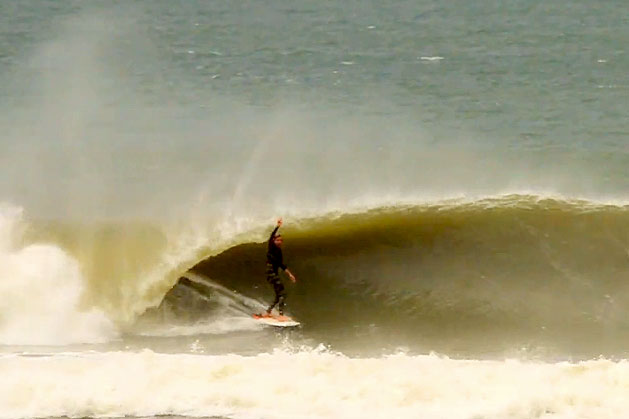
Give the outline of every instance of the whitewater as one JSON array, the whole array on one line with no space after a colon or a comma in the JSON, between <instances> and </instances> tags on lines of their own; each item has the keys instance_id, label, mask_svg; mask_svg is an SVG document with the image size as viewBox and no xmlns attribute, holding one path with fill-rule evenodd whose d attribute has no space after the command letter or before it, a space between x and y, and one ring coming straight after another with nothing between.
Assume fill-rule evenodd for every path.
<instances>
[{"instance_id":1,"label":"whitewater","mask_svg":"<svg viewBox=\"0 0 629 419\"><path fill-rule=\"evenodd\" d=\"M224 2L141 0L134 3L28 0L0 3L0 418L218 418L222 419L353 418L512 419L621 418L627 416L629 383L629 132L625 114L628 69L626 4L616 0L594 7L577 0L560 4L483 0L468 4L430 1ZM278 217L283 217L284 256L298 283L287 282L287 312L302 323L299 328L279 330L259 324L250 316L268 306L273 292L264 279L266 243Z\"/></svg>"},{"instance_id":2,"label":"whitewater","mask_svg":"<svg viewBox=\"0 0 629 419\"><path fill-rule=\"evenodd\" d=\"M99 354L75 353L60 354L52 357L3 356L0 360L4 374L10 378L10 386L2 380L2 418L63 416L78 417L147 417L157 415L174 415L190 417L281 418L367 417L434 418L450 417L501 418L565 418L584 417L611 418L624 416L629 373L627 363L596 360L573 364L567 363L548 364L531 362L454 360L435 355L411 356L396 354L376 359L354 359L317 349L309 351L277 350L271 353L245 357L237 355L167 355L149 351Z\"/></svg>"}]
</instances>

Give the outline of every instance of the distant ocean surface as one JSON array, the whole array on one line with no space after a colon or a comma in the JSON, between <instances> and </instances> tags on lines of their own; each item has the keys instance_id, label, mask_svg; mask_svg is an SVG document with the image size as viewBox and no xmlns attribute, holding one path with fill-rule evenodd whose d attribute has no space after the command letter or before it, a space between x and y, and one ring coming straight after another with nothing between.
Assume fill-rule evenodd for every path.
<instances>
[{"instance_id":1,"label":"distant ocean surface","mask_svg":"<svg viewBox=\"0 0 629 419\"><path fill-rule=\"evenodd\" d=\"M440 419L619 418L627 415L629 379L629 90L629 23L624 2L454 1L156 1L117 2L27 0L0 5L0 419L19 418L415 418ZM299 282L287 282L287 312L302 323L300 328L279 330L258 324L249 315L267 307L273 292L264 279L266 240L278 217L283 217L284 257Z\"/></svg>"}]
</instances>

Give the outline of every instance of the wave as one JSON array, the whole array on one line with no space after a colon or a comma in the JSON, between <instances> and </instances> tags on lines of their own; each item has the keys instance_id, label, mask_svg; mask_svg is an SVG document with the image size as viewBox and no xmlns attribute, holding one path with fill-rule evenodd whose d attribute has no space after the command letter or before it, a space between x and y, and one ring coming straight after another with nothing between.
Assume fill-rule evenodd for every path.
<instances>
[{"instance_id":1,"label":"wave","mask_svg":"<svg viewBox=\"0 0 629 419\"><path fill-rule=\"evenodd\" d=\"M3 407L0 418L73 417L144 417L156 415L179 415L189 417L272 418L346 418L350 417L443 418L479 417L488 418L526 418L551 416L555 418L622 418L626 411L625 396L629 378L629 364L602 359L576 363L457 360L435 355L413 356L399 354L378 358L350 358L320 349L296 351L285 349L253 356L225 355L158 354L151 351L67 354L47 357L1 356L0 403Z\"/></svg>"},{"instance_id":2,"label":"wave","mask_svg":"<svg viewBox=\"0 0 629 419\"><path fill-rule=\"evenodd\" d=\"M628 340L626 308L629 303L629 208L624 206L540 198L532 196L507 196L479 201L389 207L353 214L339 214L301 220L284 229L285 253L289 265L298 278L298 286L289 285L289 311L304 323L323 329L357 330L378 329L387 331L386 339L416 344L437 339L509 344L540 341L546 344L595 351L623 347L619 342ZM243 242L194 266L193 271L240 293L263 301L270 299L270 289L264 281L265 242Z\"/></svg>"},{"instance_id":3,"label":"wave","mask_svg":"<svg viewBox=\"0 0 629 419\"><path fill-rule=\"evenodd\" d=\"M615 336L626 325L624 309L629 298L627 263L629 259L629 211L627 205L521 195L511 195L477 200L456 200L422 203L393 201L391 205L370 209L341 210L320 215L300 213L287 214L285 254L299 281L296 287L289 286L289 310L305 324L344 331L349 324L365 332L377 328L427 341L438 338L464 340L465 334L479 335L479 331L510 331L513 335L533 337L568 336L565 341L574 340L573 326L588 339ZM273 221L263 216L259 218L204 220L186 226L146 221L116 221L88 224L35 220L14 220L20 238L13 237L11 255L34 246L45 246L50 258L63 266L74 266L73 274L52 275L48 295L73 295L72 302L59 297L58 302L78 313L99 312L120 331L132 329L141 314L151 307L168 306L179 316L189 316L195 309L170 297L187 284L177 280L189 270L263 304L271 297L264 276L265 238ZM4 275L3 285L18 293L18 300L25 301L47 293L34 284L20 288L15 284L27 284L20 272ZM7 330L6 318L37 319L37 311L25 307L20 311L5 304L0 313L5 322L0 330ZM206 330L221 331L220 318L208 316L208 307L200 303L196 320L208 320ZM74 278L73 293L64 292L59 278ZM21 269L39 263L26 253L19 265ZM117 335L115 331L101 334L105 340ZM3 241L10 235L2 232Z\"/></svg>"}]
</instances>

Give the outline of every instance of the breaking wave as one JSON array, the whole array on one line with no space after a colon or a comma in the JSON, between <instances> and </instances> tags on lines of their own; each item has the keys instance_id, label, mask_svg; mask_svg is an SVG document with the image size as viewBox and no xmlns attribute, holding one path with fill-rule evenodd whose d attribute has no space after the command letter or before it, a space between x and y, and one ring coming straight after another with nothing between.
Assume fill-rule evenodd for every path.
<instances>
[{"instance_id":1,"label":"breaking wave","mask_svg":"<svg viewBox=\"0 0 629 419\"><path fill-rule=\"evenodd\" d=\"M590 202L546 199L530 196L508 196L478 201L388 207L355 214L337 214L294 222L284 229L285 253L289 265L298 278L297 286L289 285L289 311L303 322L321 330L381 330L387 331L385 339L413 345L437 340L473 342L507 345L538 343L603 352L621 348L629 338L626 308L629 304L629 209L625 206L595 204ZM270 289L264 281L265 242L244 242L196 265L191 270L224 286L262 301L270 298Z\"/></svg>"},{"instance_id":2,"label":"breaking wave","mask_svg":"<svg viewBox=\"0 0 629 419\"><path fill-rule=\"evenodd\" d=\"M512 195L471 201L458 200L418 204L401 204L354 212L336 212L314 217L289 216L284 230L286 260L298 278L298 285L289 284L289 311L315 334L351 330L367 339L378 329L383 340L413 345L446 341L516 344L540 343L613 352L629 341L625 307L629 306L629 208L625 205L543 198L535 196ZM187 229L148 223L113 223L88 226L36 221L27 223L20 219L13 224L24 231L3 254L12 261L6 264L3 286L18 296L13 301L38 299L71 308L85 318L97 314L112 327L86 327L104 340L131 327L142 313L166 309L178 315L207 322L198 326L171 324L169 331L154 331L155 335L198 332L218 333L234 329L214 314L208 321L208 312L216 308L217 288L195 287L200 304L182 303L180 291L191 288L191 281L179 280L187 270L258 304L242 304L238 312L224 312L227 317L241 316L264 305L272 293L264 280L265 239L272 226L272 220L249 219L235 224L206 222ZM4 302L1 311L3 344L15 340L7 338L19 319L46 318L30 306ZM52 290L48 295L26 280L25 266L41 266ZM32 258L42 257L55 263L44 266ZM235 322L246 330L251 324ZM2 231L3 239L8 242L9 233Z\"/></svg>"}]
</instances>

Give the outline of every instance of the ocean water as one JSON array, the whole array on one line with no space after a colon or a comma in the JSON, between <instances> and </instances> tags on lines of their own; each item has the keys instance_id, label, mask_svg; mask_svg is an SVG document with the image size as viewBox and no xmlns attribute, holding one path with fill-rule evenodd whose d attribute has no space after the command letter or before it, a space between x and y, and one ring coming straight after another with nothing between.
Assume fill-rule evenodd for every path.
<instances>
[{"instance_id":1,"label":"ocean water","mask_svg":"<svg viewBox=\"0 0 629 419\"><path fill-rule=\"evenodd\" d=\"M0 418L419 418L625 418L629 378L629 117L626 111L629 26L624 2L454 1L242 1L77 1L25 0L0 4ZM249 315L266 307L273 295L264 278L265 242L278 217L284 217L285 258L298 282L288 284L287 312L302 323L299 328L279 330L257 324Z\"/></svg>"}]
</instances>

